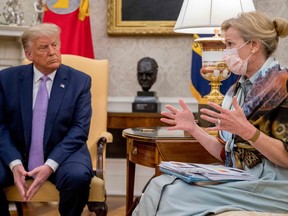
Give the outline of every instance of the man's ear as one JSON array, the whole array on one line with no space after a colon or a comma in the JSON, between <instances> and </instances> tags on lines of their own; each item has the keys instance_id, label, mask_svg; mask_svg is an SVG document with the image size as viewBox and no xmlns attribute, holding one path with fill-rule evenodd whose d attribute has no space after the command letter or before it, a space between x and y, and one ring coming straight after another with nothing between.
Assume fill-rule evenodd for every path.
<instances>
[{"instance_id":1,"label":"man's ear","mask_svg":"<svg viewBox=\"0 0 288 216\"><path fill-rule=\"evenodd\" d=\"M27 51L25 51L25 55L28 60L31 61L33 60L33 58L31 54L31 52Z\"/></svg>"}]
</instances>

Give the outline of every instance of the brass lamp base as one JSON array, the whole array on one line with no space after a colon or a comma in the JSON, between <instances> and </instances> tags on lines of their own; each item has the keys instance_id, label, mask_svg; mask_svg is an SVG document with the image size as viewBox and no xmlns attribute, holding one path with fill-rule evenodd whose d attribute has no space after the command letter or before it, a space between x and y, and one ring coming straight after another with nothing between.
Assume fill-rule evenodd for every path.
<instances>
[{"instance_id":1,"label":"brass lamp base","mask_svg":"<svg viewBox=\"0 0 288 216\"><path fill-rule=\"evenodd\" d=\"M231 73L228 68L223 59L222 54L223 49L225 49L225 45L220 37L216 35L216 36L212 37L200 38L196 39L195 42L200 44L202 51L202 67L200 71L201 76L206 80L210 81L211 90L209 94L203 97L207 100L218 104L222 103L224 97L220 91L221 82L229 77Z\"/></svg>"},{"instance_id":2,"label":"brass lamp base","mask_svg":"<svg viewBox=\"0 0 288 216\"><path fill-rule=\"evenodd\" d=\"M204 98L211 102L218 103L216 104L221 104L224 98L224 96L220 91L220 89L219 91L221 85L222 85L219 80L219 82L215 82L211 81L209 85L211 86L211 90L209 94L204 96Z\"/></svg>"}]
</instances>

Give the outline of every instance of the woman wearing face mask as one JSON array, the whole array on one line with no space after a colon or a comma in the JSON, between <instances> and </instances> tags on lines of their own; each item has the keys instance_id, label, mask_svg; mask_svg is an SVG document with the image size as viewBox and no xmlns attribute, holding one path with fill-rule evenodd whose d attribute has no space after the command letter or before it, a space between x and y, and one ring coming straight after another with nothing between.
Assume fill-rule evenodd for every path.
<instances>
[{"instance_id":1,"label":"woman wearing face mask","mask_svg":"<svg viewBox=\"0 0 288 216\"><path fill-rule=\"evenodd\" d=\"M227 93L221 106L214 103L208 103L212 109L201 109L201 118L215 124L214 127L204 129L199 127L196 123L193 115L183 100L179 100L182 109L177 109L170 105L166 105L167 111L162 111L162 121L170 125L169 130L183 130L189 133L203 145L208 152L228 166L241 168L258 177L258 180L248 181L240 181L210 185L192 185L165 174L155 178L150 182L138 205L133 212L133 216L168 215L205 215L233 210L244 210L262 212L287 213L288 209L288 90L288 69L282 68L279 64L271 55L276 50L279 38L288 36L288 24L287 20L280 18L271 19L259 12L241 13L237 18L232 18L223 22L221 27L224 37L226 48L223 54L226 62L231 71L236 74L241 75L237 83L232 86ZM209 130L219 132L217 137L207 134Z\"/></svg>"}]
</instances>

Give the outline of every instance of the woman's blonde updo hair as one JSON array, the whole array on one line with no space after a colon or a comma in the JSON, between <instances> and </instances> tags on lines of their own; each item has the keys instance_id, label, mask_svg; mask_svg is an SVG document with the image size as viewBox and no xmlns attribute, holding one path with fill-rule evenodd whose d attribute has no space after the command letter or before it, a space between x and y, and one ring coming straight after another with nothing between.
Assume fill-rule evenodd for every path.
<instances>
[{"instance_id":1,"label":"woman's blonde updo hair","mask_svg":"<svg viewBox=\"0 0 288 216\"><path fill-rule=\"evenodd\" d=\"M60 46L60 34L61 30L57 25L50 23L44 23L36 25L35 25L31 27L23 33L21 37L21 41L23 46L24 51L27 51L30 47L32 45L33 41L39 37L47 36L51 37L50 36L57 38Z\"/></svg>"},{"instance_id":2,"label":"woman's blonde updo hair","mask_svg":"<svg viewBox=\"0 0 288 216\"><path fill-rule=\"evenodd\" d=\"M232 27L238 30L242 36L245 41L258 40L263 44L264 50L267 58L276 50L278 43L280 37L286 37L288 34L288 20L278 17L274 18L273 20L264 14L260 12L245 12L240 14L239 14L237 18L232 18L227 20L222 23L221 28L222 32L226 32L228 28Z\"/></svg>"}]
</instances>

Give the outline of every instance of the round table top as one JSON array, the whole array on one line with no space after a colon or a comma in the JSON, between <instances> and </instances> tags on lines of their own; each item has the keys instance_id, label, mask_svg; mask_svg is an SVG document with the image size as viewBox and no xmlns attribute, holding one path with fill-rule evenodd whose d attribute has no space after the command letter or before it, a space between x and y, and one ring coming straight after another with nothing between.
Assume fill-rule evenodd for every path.
<instances>
[{"instance_id":1,"label":"round table top","mask_svg":"<svg viewBox=\"0 0 288 216\"><path fill-rule=\"evenodd\" d=\"M123 137L130 138L135 138L140 137L138 138L155 139L191 139L189 140L194 139L193 137L182 130L167 130L168 127L138 127L134 128L130 128L124 129L122 133Z\"/></svg>"}]
</instances>

